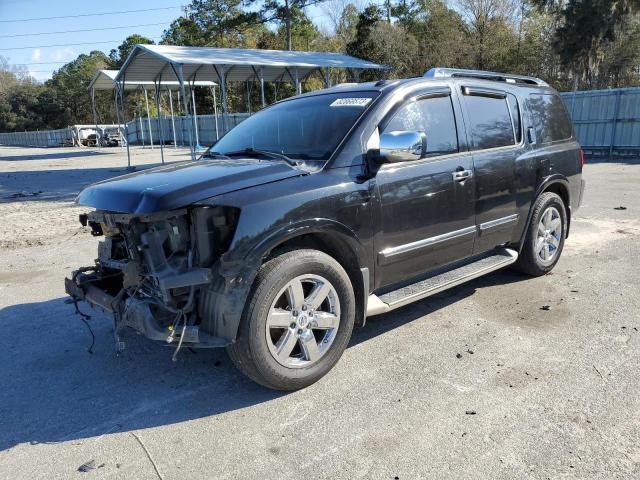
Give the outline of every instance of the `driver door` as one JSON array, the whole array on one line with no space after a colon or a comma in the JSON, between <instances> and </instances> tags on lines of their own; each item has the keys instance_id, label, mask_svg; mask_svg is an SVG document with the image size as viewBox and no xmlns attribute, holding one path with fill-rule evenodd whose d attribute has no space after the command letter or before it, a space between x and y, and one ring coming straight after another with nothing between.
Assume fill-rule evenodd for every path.
<instances>
[{"instance_id":1,"label":"driver door","mask_svg":"<svg viewBox=\"0 0 640 480\"><path fill-rule=\"evenodd\" d=\"M376 185L380 206L379 215L380 233L376 242L377 261L376 270L376 287L383 287L406 281L451 262L471 256L476 235L475 218L475 190L472 155L468 152L460 152L458 138L461 131L456 120L461 118L457 104L448 92L444 93L438 92L415 98L402 105L385 125L380 125L380 133L396 131L417 131L427 133L427 153L424 159L396 163L382 164L376 176Z\"/></svg>"}]
</instances>

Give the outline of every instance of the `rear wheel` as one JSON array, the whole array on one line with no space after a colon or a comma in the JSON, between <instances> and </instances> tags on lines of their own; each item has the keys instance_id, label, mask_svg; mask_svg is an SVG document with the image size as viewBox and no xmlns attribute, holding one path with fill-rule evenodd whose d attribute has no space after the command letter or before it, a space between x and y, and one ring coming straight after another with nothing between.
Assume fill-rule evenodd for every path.
<instances>
[{"instance_id":1,"label":"rear wheel","mask_svg":"<svg viewBox=\"0 0 640 480\"><path fill-rule=\"evenodd\" d=\"M534 276L544 275L553 269L559 259L564 245L566 228L566 210L562 199L555 193L547 192L540 195L533 207L533 214L526 235L525 241L519 258L514 267L519 270Z\"/></svg>"},{"instance_id":2,"label":"rear wheel","mask_svg":"<svg viewBox=\"0 0 640 480\"><path fill-rule=\"evenodd\" d=\"M247 306L242 317L237 340L227 350L231 359L238 369L255 381L267 387L280 390L294 390L308 386L324 376L340 358L350 339L355 317L355 300L352 286L347 274L337 261L324 253L314 250L295 250L281 255L264 264L258 274Z\"/></svg>"}]
</instances>

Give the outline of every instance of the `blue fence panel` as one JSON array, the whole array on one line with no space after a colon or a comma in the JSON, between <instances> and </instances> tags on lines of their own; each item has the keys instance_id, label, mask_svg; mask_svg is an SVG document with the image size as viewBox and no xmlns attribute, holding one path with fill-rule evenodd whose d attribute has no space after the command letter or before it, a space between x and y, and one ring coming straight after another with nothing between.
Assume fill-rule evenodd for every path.
<instances>
[{"instance_id":1,"label":"blue fence panel","mask_svg":"<svg viewBox=\"0 0 640 480\"><path fill-rule=\"evenodd\" d=\"M640 88L615 89L571 92L561 94L571 116L578 139L586 153L591 156L623 157L640 155Z\"/></svg>"}]
</instances>

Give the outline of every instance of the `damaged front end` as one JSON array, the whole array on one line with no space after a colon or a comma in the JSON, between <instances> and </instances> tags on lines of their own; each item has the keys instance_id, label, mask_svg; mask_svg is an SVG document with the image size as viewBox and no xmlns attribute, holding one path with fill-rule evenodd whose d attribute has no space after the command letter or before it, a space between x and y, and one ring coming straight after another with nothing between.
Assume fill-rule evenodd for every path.
<instances>
[{"instance_id":1,"label":"damaged front end","mask_svg":"<svg viewBox=\"0 0 640 480\"><path fill-rule=\"evenodd\" d=\"M181 346L202 347L218 347L228 344L229 340L215 335L210 328L202 328L202 320L198 313L198 301L201 289L210 289L216 282L215 264L229 246L238 214L237 209L222 207L197 207L188 209L142 215L117 213L97 210L80 216L80 223L90 227L93 236L105 236L98 246L98 256L94 265L76 270L71 277L65 279L65 291L76 300L82 300L113 313L117 350L125 347L120 336L124 328L129 327L151 339Z\"/></svg>"}]
</instances>

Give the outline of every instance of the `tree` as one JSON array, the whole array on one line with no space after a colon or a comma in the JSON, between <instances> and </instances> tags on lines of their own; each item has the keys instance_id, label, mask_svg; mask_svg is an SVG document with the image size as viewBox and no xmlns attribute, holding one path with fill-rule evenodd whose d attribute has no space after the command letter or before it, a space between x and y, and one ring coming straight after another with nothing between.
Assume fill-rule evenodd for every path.
<instances>
[{"instance_id":1,"label":"tree","mask_svg":"<svg viewBox=\"0 0 640 480\"><path fill-rule=\"evenodd\" d=\"M88 85L95 74L96 70L106 68L110 63L110 59L102 51L92 51L89 55L81 54L73 61L68 63L53 74L52 78L45 83L46 88L54 92L49 94L51 99L55 99L55 104L49 106L56 110L53 128L61 128L72 124L93 122L91 105L88 93Z\"/></svg>"},{"instance_id":2,"label":"tree","mask_svg":"<svg viewBox=\"0 0 640 480\"><path fill-rule=\"evenodd\" d=\"M600 65L604 59L604 47L614 42L621 31L625 22L631 15L640 11L640 0L532 0L539 8L556 16L560 21L554 35L556 49L564 66L575 72L576 85L580 80L585 81L588 85L592 85L596 82Z\"/></svg>"},{"instance_id":3,"label":"tree","mask_svg":"<svg viewBox=\"0 0 640 480\"><path fill-rule=\"evenodd\" d=\"M111 66L116 69L120 69L133 49L138 44L154 44L153 40L138 34L134 34L127 37L117 48L110 51L109 57Z\"/></svg>"},{"instance_id":4,"label":"tree","mask_svg":"<svg viewBox=\"0 0 640 480\"><path fill-rule=\"evenodd\" d=\"M242 0L194 0L184 8L184 15L174 21L164 33L161 44L200 46L231 47L240 47L245 45L244 36L247 30L258 24L258 13L242 10Z\"/></svg>"},{"instance_id":5,"label":"tree","mask_svg":"<svg viewBox=\"0 0 640 480\"><path fill-rule=\"evenodd\" d=\"M513 26L513 17L514 11L512 2L508 0L458 0L458 4L462 17L465 21L464 27L467 38L466 44L472 58L473 68L484 70L503 69L507 62L506 58L510 45L515 44L517 40Z\"/></svg>"},{"instance_id":6,"label":"tree","mask_svg":"<svg viewBox=\"0 0 640 480\"><path fill-rule=\"evenodd\" d=\"M393 10L394 16L398 19L398 23L404 26L417 40L419 44L419 55L418 64L420 71L416 75L433 67L468 67L472 66L468 50L463 47L467 42L464 22L459 13L449 8L443 0L414 0L401 2Z\"/></svg>"},{"instance_id":7,"label":"tree","mask_svg":"<svg viewBox=\"0 0 640 480\"><path fill-rule=\"evenodd\" d=\"M299 12L302 12L305 7L320 3L324 0L265 0L262 4L260 11L260 17L262 21L266 23L276 21L280 27L284 27L285 37L285 50L292 50L292 46L293 24L295 23L296 17L301 18ZM258 0L247 0L249 4L254 4Z\"/></svg>"},{"instance_id":8,"label":"tree","mask_svg":"<svg viewBox=\"0 0 640 480\"><path fill-rule=\"evenodd\" d=\"M404 26L392 24L385 20L382 12L377 6L371 5L364 10L359 16L354 39L347 45L347 53L354 56L389 66L390 70L389 74L394 77L404 77L415 76L419 69L418 62L418 43L416 39ZM373 80L380 74L370 74L364 76Z\"/></svg>"}]
</instances>

